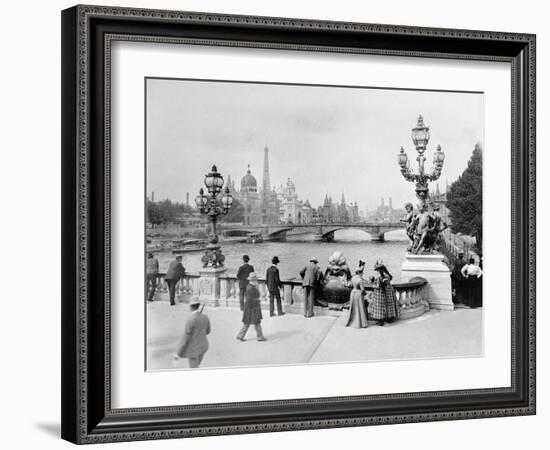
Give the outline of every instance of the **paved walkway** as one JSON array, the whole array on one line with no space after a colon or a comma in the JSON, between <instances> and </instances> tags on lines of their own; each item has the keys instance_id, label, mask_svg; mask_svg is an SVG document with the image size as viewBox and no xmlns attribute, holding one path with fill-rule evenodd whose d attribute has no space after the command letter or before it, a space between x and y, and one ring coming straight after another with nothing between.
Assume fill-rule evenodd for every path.
<instances>
[{"instance_id":1,"label":"paved walkway","mask_svg":"<svg viewBox=\"0 0 550 450\"><path fill-rule=\"evenodd\" d=\"M449 357L470 357L482 355L482 309L460 309L453 311L431 311L417 318L398 322L381 327L372 325L365 329L345 328L347 317L319 316L309 319L293 314L270 318L264 311L262 325L267 342L257 342L254 327L250 328L245 342L238 341L235 337L241 326L241 313L238 309L206 307L204 311L210 318L212 331L209 337L210 348L205 356L201 367L232 367L333 362L386 360ZM168 302L158 301L148 304L147 325L147 370L187 368L187 360L174 361L172 357L183 332L185 322L190 313L188 305L180 304L171 307Z\"/></svg>"}]
</instances>

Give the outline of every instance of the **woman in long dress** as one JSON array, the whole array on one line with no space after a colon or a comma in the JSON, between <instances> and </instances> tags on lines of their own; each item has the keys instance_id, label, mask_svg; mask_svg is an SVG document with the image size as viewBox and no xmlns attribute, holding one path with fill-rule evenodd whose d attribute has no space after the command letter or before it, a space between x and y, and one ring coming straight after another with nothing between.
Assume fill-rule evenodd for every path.
<instances>
[{"instance_id":1,"label":"woman in long dress","mask_svg":"<svg viewBox=\"0 0 550 450\"><path fill-rule=\"evenodd\" d=\"M350 294L350 307L348 320L346 326L357 328L367 328L367 314L365 308L363 292L363 279L361 275L363 271L363 267L359 267L355 270L355 274L351 279L352 290Z\"/></svg>"},{"instance_id":2,"label":"woman in long dress","mask_svg":"<svg viewBox=\"0 0 550 450\"><path fill-rule=\"evenodd\" d=\"M373 278L374 288L372 304L372 318L377 320L377 324L382 326L386 323L391 323L398 319L398 309L397 298L394 289L391 284L392 276L381 261L377 261L373 270L377 271L377 275Z\"/></svg>"},{"instance_id":3,"label":"woman in long dress","mask_svg":"<svg viewBox=\"0 0 550 450\"><path fill-rule=\"evenodd\" d=\"M483 273L480 267L476 265L474 259L470 257L469 263L463 266L461 272L465 279L466 293L464 303L471 308L477 308L482 306L482 282L481 278Z\"/></svg>"}]
</instances>

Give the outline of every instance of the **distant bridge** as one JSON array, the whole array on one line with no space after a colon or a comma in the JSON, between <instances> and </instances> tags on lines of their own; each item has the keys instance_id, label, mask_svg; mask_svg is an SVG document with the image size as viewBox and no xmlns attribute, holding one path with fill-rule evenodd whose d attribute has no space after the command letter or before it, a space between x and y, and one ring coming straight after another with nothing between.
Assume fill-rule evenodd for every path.
<instances>
[{"instance_id":1,"label":"distant bridge","mask_svg":"<svg viewBox=\"0 0 550 450\"><path fill-rule=\"evenodd\" d=\"M387 232L405 228L405 224L400 222L342 223L328 223L288 224L266 225L251 225L225 224L222 222L219 227L222 236L228 238L238 236L246 236L256 233L260 234L268 240L285 240L287 231L299 229L303 229L312 233L315 240L329 242L334 241L334 233L339 230L344 229L354 229L364 231L371 235L373 240L384 241L384 236Z\"/></svg>"}]
</instances>

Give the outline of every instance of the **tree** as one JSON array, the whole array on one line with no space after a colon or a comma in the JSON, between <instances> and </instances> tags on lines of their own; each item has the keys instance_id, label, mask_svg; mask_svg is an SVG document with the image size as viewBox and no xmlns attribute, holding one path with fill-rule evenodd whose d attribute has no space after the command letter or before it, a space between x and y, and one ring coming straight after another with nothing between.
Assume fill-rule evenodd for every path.
<instances>
[{"instance_id":1,"label":"tree","mask_svg":"<svg viewBox=\"0 0 550 450\"><path fill-rule=\"evenodd\" d=\"M157 204L149 200L148 199L147 205L147 209L148 219L151 224L153 228L158 225L164 223L166 218L163 215L161 210Z\"/></svg>"},{"instance_id":2,"label":"tree","mask_svg":"<svg viewBox=\"0 0 550 450\"><path fill-rule=\"evenodd\" d=\"M193 207L180 203L175 203L168 199L157 202L147 201L147 213L149 221L153 227L160 224L177 221L180 216L186 213L191 213L195 211Z\"/></svg>"},{"instance_id":3,"label":"tree","mask_svg":"<svg viewBox=\"0 0 550 450\"><path fill-rule=\"evenodd\" d=\"M446 205L450 212L451 222L451 231L455 233L460 233L471 236L476 237L476 243L477 251L481 257L482 251L482 149L480 144L476 144L467 167L458 179L451 185L447 194L447 201Z\"/></svg>"}]
</instances>

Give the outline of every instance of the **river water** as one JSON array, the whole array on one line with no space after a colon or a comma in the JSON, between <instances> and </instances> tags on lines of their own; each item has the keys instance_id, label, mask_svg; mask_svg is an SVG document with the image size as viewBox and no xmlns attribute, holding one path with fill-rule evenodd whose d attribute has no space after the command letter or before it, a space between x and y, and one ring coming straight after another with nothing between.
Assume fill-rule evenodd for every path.
<instances>
[{"instance_id":1,"label":"river water","mask_svg":"<svg viewBox=\"0 0 550 450\"><path fill-rule=\"evenodd\" d=\"M394 277L394 281L399 281L401 264L404 260L407 246L409 242L403 229L387 233L385 242L372 241L366 233L356 230L347 229L336 231L334 242L315 242L312 235L289 236L286 242L265 242L256 244L240 243L222 243L222 251L226 258L225 265L228 270L227 275L235 275L238 268L242 263L242 255L246 254L250 256L250 261L259 277L263 278L273 256L278 256L280 260L279 267L281 279L287 280L299 277L299 272L307 263L311 257L317 257L323 272L327 266L329 257L336 251L341 251L347 259L348 264L352 272L360 260L366 261L366 269L365 274L373 273L373 266L377 259L382 260ZM201 259L203 252L183 253L182 262L187 272L196 273L202 268ZM157 253L161 272L165 272L170 261L175 257L170 251Z\"/></svg>"}]
</instances>

